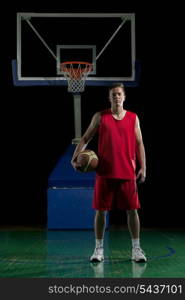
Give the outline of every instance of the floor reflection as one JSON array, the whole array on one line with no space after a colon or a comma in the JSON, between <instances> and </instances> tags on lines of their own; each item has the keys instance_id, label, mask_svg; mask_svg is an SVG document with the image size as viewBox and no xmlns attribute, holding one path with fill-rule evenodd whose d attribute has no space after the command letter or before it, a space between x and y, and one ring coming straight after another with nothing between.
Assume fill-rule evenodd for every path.
<instances>
[{"instance_id":1,"label":"floor reflection","mask_svg":"<svg viewBox=\"0 0 185 300\"><path fill-rule=\"evenodd\" d=\"M138 263L131 261L131 270L132 276L130 277L137 278L141 278L146 270L147 264L146 262ZM90 263L90 265L94 272L94 277L97 278L102 278L107 277L107 274L105 274L105 270L104 266L106 266L106 262L102 261L103 262L95 263ZM123 264L122 269L124 269L124 265Z\"/></svg>"}]
</instances>

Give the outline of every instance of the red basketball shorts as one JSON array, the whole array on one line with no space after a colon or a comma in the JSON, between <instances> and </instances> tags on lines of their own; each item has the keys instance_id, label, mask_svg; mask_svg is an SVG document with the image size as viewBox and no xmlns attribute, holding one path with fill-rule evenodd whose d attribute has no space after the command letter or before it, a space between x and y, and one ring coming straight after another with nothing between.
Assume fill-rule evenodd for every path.
<instances>
[{"instance_id":1,"label":"red basketball shorts","mask_svg":"<svg viewBox=\"0 0 185 300\"><path fill-rule=\"evenodd\" d=\"M114 179L104 178L100 176L96 176L96 180L95 184L93 200L93 208L97 210L110 210L114 209L127 210L137 209L140 208L140 204L138 194L136 180L132 180Z\"/></svg>"}]
</instances>

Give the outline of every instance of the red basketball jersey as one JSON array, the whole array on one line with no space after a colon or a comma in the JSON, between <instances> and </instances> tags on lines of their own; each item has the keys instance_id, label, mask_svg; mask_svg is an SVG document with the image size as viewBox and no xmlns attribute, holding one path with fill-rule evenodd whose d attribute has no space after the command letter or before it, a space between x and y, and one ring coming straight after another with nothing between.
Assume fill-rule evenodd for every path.
<instances>
[{"instance_id":1,"label":"red basketball jersey","mask_svg":"<svg viewBox=\"0 0 185 300\"><path fill-rule=\"evenodd\" d=\"M136 145L135 128L136 114L129 111L128 110L122 120L116 120L112 115L111 108L103 111L101 115L101 119L99 129L98 153L99 161L99 165L97 171L97 175L102 176L106 178L113 178L126 179L130 180L135 179L136 157Z\"/></svg>"}]
</instances>

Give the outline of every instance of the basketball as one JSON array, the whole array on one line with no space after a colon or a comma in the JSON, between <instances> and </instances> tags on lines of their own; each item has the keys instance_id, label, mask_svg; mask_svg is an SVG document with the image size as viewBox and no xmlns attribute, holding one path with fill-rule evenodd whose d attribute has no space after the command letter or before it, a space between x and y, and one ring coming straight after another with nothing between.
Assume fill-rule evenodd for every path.
<instances>
[{"instance_id":1,"label":"basketball","mask_svg":"<svg viewBox=\"0 0 185 300\"><path fill-rule=\"evenodd\" d=\"M95 152L91 150L84 150L78 154L77 161L81 166L82 167L78 167L78 170L81 172L90 172L95 171L98 165L98 158Z\"/></svg>"}]
</instances>

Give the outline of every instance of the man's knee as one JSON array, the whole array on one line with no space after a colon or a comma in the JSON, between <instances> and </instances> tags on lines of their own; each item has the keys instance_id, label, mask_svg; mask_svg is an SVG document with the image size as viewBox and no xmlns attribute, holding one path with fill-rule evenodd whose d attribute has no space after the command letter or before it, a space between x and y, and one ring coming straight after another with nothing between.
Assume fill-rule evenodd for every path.
<instances>
[{"instance_id":1,"label":"man's knee","mask_svg":"<svg viewBox=\"0 0 185 300\"><path fill-rule=\"evenodd\" d=\"M98 210L96 212L96 216L99 217L105 217L107 212L108 211Z\"/></svg>"},{"instance_id":2,"label":"man's knee","mask_svg":"<svg viewBox=\"0 0 185 300\"><path fill-rule=\"evenodd\" d=\"M132 209L134 210L127 210L127 215L132 217L133 216L137 216L138 214L137 209Z\"/></svg>"}]
</instances>

